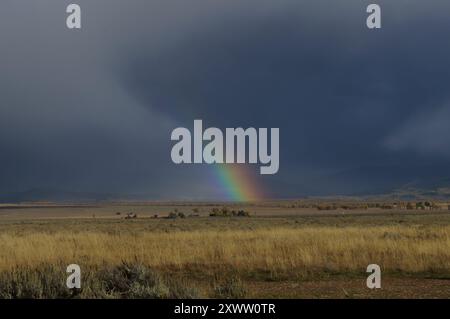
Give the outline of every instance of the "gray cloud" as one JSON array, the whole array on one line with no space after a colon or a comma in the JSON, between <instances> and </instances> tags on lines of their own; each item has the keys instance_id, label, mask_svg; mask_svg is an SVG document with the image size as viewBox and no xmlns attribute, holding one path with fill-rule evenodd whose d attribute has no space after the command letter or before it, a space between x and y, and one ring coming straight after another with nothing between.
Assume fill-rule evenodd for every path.
<instances>
[{"instance_id":1,"label":"gray cloud","mask_svg":"<svg viewBox=\"0 0 450 319\"><path fill-rule=\"evenodd\" d=\"M274 196L293 196L316 193L352 192L359 184L369 191L373 190L362 172L382 167L386 179L381 188L389 188L405 182L410 174L408 170L395 180L390 179L402 164L414 171L421 167L425 155L428 163L444 163L448 155L445 121L449 114L445 104L449 100L450 46L447 40L450 23L446 13L450 7L449 1L436 1L429 5L421 1L379 1L383 9L383 30L369 31L364 26L366 1L349 0L338 4L330 1L256 0L236 1L179 0L127 1L78 1L83 10L83 28L81 32L71 32L65 28L65 7L70 2L46 0L37 2L4 0L0 6L0 36L2 40L0 60L0 191L13 192L35 187L147 194L154 197L200 198L220 196L221 190L211 186L211 169L202 167L178 167L170 163L170 130L177 126L191 126L194 118L203 118L208 125L220 127L252 126L281 128L281 169L277 176L256 178Z\"/></svg>"},{"instance_id":2,"label":"gray cloud","mask_svg":"<svg viewBox=\"0 0 450 319\"><path fill-rule=\"evenodd\" d=\"M418 152L425 156L429 156L433 157L441 155L445 157L450 157L450 127L447 122L450 118L450 107L447 102L443 107L436 109L430 107L431 111L423 110L416 115L410 117L408 121L399 128L390 136L386 140L386 146L395 151L410 150Z\"/></svg>"}]
</instances>

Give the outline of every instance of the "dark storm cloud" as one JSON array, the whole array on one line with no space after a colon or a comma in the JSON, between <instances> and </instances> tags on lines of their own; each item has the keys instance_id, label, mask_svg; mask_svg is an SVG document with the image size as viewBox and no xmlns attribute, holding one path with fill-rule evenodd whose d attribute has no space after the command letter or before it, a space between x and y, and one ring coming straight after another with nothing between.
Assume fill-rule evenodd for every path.
<instances>
[{"instance_id":1,"label":"dark storm cloud","mask_svg":"<svg viewBox=\"0 0 450 319\"><path fill-rule=\"evenodd\" d=\"M316 11L326 1L319 1L312 7L299 4L271 14L238 20L228 25L219 20L215 28L202 29L158 55L145 52L131 64L124 77L128 82L128 88L143 100L164 106L164 112L177 115L180 121L187 125L196 117L207 119L215 125L230 126L278 126L282 128L282 170L279 176L293 179L292 172L296 171L296 188L308 183L319 192L331 185L329 192L341 189L346 180L350 190L372 182L361 177L365 165L369 176L373 170L384 179L384 184L401 183L418 170L424 170L422 161L441 163L448 148L443 124L435 128L436 119L429 115L423 120L417 120L424 114L433 114L448 97L448 78L450 74L449 47L445 39L450 26L443 9L449 6L443 2L437 3L433 10L427 9L421 12L422 6L417 2L390 4L382 2L384 29L373 33L362 27L364 14L359 11L365 7L352 2L352 9L345 5L321 12ZM333 186L327 174L331 170L345 170ZM325 175L326 182L314 177ZM398 166L410 167L404 173Z\"/></svg>"},{"instance_id":2,"label":"dark storm cloud","mask_svg":"<svg viewBox=\"0 0 450 319\"><path fill-rule=\"evenodd\" d=\"M331 1L181 1L78 1L83 10L83 30L73 32L64 28L66 2L43 1L4 1L0 6L0 36L2 40L0 66L0 148L1 192L9 192L38 187L106 192L141 193L156 197L200 198L217 196L210 186L208 169L199 167L178 167L170 163L170 131L177 126L191 127L195 118L201 118L209 125L223 128L240 126L281 127L281 169L277 176L257 178L276 196L293 196L310 194L383 190L407 182L412 172L422 171L428 175L439 175L450 167L444 164L450 155L446 119L449 115L450 45L447 40L450 23L448 16L450 5L445 1L435 1L432 6L420 1L379 1L383 11L383 29L370 32L365 26L367 2L353 0L336 3Z\"/></svg>"}]
</instances>

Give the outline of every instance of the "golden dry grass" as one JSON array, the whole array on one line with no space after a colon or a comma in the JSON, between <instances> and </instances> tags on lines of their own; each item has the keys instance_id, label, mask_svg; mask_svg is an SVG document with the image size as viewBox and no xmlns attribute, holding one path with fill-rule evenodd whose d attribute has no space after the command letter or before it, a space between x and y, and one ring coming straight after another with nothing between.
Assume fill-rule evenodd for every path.
<instances>
[{"instance_id":1,"label":"golden dry grass","mask_svg":"<svg viewBox=\"0 0 450 319\"><path fill-rule=\"evenodd\" d=\"M0 271L8 271L20 266L35 268L43 264L65 264L76 263L83 267L97 267L105 264L117 265L123 262L139 262L150 267L162 268L169 267L182 269L197 266L207 269L223 269L228 268L245 271L334 271L338 272L363 271L368 264L375 263L380 265L384 271L450 273L450 225L420 226L399 226L340 227L322 226L303 227L296 229L279 227L271 229L211 231L203 230L165 232L111 233L90 231L68 232L60 230L50 233L43 231L21 234L5 232L0 234Z\"/></svg>"}]
</instances>

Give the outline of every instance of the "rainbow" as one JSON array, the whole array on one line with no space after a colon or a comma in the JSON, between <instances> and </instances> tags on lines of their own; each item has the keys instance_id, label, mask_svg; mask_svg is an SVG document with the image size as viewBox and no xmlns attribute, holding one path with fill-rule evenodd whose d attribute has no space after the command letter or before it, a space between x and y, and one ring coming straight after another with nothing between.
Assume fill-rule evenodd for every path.
<instances>
[{"instance_id":1,"label":"rainbow","mask_svg":"<svg viewBox=\"0 0 450 319\"><path fill-rule=\"evenodd\" d=\"M225 196L227 200L239 202L248 201L256 201L264 198L264 192L262 187L256 180L255 176L252 176L251 172L246 165L240 164L214 164L213 168L216 178L219 183L219 188Z\"/></svg>"}]
</instances>

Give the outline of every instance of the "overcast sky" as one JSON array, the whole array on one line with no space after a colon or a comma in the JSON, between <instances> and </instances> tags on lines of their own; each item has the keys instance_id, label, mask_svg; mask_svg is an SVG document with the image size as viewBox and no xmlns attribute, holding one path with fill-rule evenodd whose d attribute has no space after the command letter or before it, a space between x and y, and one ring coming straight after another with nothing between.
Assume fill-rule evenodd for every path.
<instances>
[{"instance_id":1,"label":"overcast sky","mask_svg":"<svg viewBox=\"0 0 450 319\"><path fill-rule=\"evenodd\" d=\"M275 176L258 176L258 166L248 167L268 197L282 197L386 191L418 180L450 177L450 2L446 0L425 1L417 0L375 1L382 6L382 30L368 30L365 24L367 5L374 1L354 0L215 0L116 0L74 1L82 7L82 30L68 30L65 23L67 0L2 0L0 6L0 193L10 193L37 188L147 195L149 199L220 199L221 187L214 184L210 166L176 166L170 160L170 133L176 126L192 127L194 119L203 119L205 125L219 127L280 127L280 171Z\"/></svg>"}]
</instances>

